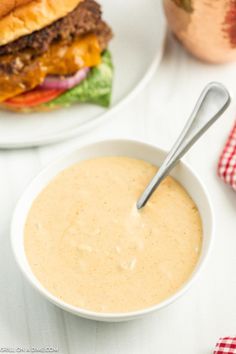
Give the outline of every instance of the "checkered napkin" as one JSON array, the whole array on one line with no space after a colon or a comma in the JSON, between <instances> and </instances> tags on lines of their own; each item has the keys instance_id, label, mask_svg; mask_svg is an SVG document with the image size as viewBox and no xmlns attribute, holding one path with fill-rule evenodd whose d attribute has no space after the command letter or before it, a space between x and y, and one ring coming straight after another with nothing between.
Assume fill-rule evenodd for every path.
<instances>
[{"instance_id":1,"label":"checkered napkin","mask_svg":"<svg viewBox=\"0 0 236 354\"><path fill-rule=\"evenodd\" d=\"M220 338L217 344L216 345L215 349L214 354L236 354L236 337L223 337L225 338Z\"/></svg>"},{"instance_id":2,"label":"checkered napkin","mask_svg":"<svg viewBox=\"0 0 236 354\"><path fill-rule=\"evenodd\" d=\"M225 146L222 154L219 161L218 168L218 173L221 179L226 183L232 186L235 191L236 189L236 122L232 130Z\"/></svg>"}]
</instances>

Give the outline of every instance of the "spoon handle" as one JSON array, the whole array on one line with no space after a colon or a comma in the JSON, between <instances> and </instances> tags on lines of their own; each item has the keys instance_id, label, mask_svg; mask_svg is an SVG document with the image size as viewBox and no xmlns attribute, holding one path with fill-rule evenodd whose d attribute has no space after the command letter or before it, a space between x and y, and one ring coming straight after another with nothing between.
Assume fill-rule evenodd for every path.
<instances>
[{"instance_id":1,"label":"spoon handle","mask_svg":"<svg viewBox=\"0 0 236 354\"><path fill-rule=\"evenodd\" d=\"M212 82L207 85L201 94L192 113L179 137L156 174L151 181L140 197L137 203L137 208L140 209L146 204L152 194L156 189L164 178L168 175L171 170L185 154L194 144L225 111L231 102L231 98L229 93L223 85L219 83Z\"/></svg>"}]
</instances>

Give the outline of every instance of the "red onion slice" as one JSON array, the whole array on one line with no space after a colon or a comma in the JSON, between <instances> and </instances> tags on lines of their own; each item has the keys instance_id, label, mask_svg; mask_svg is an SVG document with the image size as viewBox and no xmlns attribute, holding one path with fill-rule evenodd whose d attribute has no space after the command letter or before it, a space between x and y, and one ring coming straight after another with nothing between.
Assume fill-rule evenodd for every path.
<instances>
[{"instance_id":1,"label":"red onion slice","mask_svg":"<svg viewBox=\"0 0 236 354\"><path fill-rule=\"evenodd\" d=\"M56 76L47 76L44 81L40 86L41 88L50 89L58 89L67 90L79 84L81 81L85 79L90 69L91 68L86 67L81 69L72 76L66 77L62 79L60 77Z\"/></svg>"}]
</instances>

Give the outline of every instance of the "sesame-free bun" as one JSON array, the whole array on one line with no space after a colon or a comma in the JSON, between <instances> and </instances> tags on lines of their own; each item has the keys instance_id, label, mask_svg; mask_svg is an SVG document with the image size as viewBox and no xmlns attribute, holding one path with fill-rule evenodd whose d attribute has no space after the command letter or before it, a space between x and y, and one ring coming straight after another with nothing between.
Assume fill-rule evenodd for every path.
<instances>
[{"instance_id":1,"label":"sesame-free bun","mask_svg":"<svg viewBox=\"0 0 236 354\"><path fill-rule=\"evenodd\" d=\"M70 12L73 11L82 0L14 0L0 0L0 15L7 11L9 13L0 19L0 46L7 44L23 36L30 34L35 31L39 30L49 25L55 21L65 16ZM11 5L10 13L9 10L9 3L14 5L13 9Z\"/></svg>"},{"instance_id":2,"label":"sesame-free bun","mask_svg":"<svg viewBox=\"0 0 236 354\"><path fill-rule=\"evenodd\" d=\"M0 18L4 17L6 15L16 8L29 2L33 0L4 0L0 2Z\"/></svg>"}]
</instances>

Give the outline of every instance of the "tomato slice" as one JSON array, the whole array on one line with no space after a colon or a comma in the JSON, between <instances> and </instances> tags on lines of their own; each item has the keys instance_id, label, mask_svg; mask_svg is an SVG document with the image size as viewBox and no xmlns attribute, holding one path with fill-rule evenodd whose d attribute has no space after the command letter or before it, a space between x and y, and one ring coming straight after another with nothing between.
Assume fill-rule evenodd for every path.
<instances>
[{"instance_id":1,"label":"tomato slice","mask_svg":"<svg viewBox=\"0 0 236 354\"><path fill-rule=\"evenodd\" d=\"M34 107L39 105L50 101L62 94L65 90L59 89L46 89L38 88L33 90L19 95L9 99L4 102L6 105L18 108L30 107Z\"/></svg>"}]
</instances>

